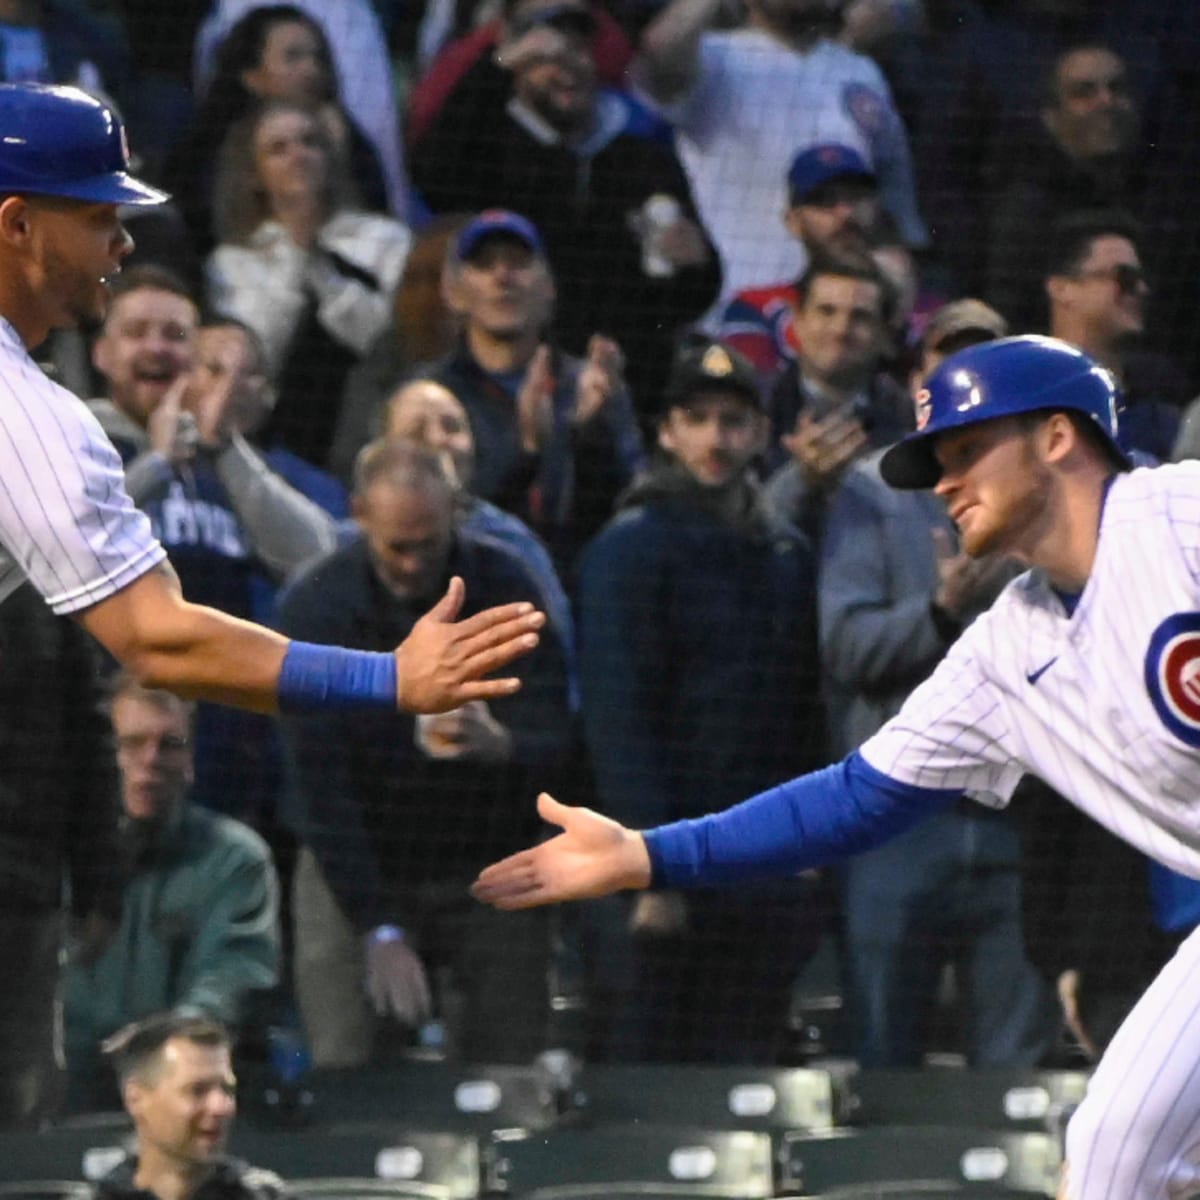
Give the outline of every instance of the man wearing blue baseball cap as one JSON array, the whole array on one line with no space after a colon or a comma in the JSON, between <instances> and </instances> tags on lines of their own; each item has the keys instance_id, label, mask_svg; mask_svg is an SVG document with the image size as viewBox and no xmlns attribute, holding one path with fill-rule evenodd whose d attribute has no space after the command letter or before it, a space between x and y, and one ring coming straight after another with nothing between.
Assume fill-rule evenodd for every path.
<instances>
[{"instance_id":1,"label":"man wearing blue baseball cap","mask_svg":"<svg viewBox=\"0 0 1200 1200\"><path fill-rule=\"evenodd\" d=\"M788 205L783 214L783 224L803 248L806 263L814 258L837 258L866 255L881 217L882 207L877 177L859 151L840 143L822 143L800 151L791 162L787 174ZM726 305L720 323L720 338L744 354L767 379L796 357L799 346L793 322L799 303L795 277L785 281L775 280L739 291Z\"/></svg>"},{"instance_id":2,"label":"man wearing blue baseball cap","mask_svg":"<svg viewBox=\"0 0 1200 1200\"><path fill-rule=\"evenodd\" d=\"M442 285L447 305L463 322L460 343L446 358L415 371L450 388L467 410L476 442L474 489L478 495L521 517L543 537L561 566L572 561L577 550L607 519L616 498L643 462L641 441L624 378L622 351L614 341L593 332L580 359L565 353L549 336L557 293L540 230L522 214L499 208L478 213L450 246Z\"/></svg>"}]
</instances>

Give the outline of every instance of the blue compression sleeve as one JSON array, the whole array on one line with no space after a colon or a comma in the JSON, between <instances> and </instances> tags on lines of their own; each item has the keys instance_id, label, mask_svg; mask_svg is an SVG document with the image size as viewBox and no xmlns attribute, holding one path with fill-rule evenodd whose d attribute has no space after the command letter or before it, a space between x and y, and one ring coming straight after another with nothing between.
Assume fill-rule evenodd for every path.
<instances>
[{"instance_id":1,"label":"blue compression sleeve","mask_svg":"<svg viewBox=\"0 0 1200 1200\"><path fill-rule=\"evenodd\" d=\"M652 865L652 887L700 887L765 876L791 874L876 847L928 817L946 809L962 795L960 790L919 788L899 782L871 767L856 751L840 763L785 783L720 813L658 827L643 833Z\"/></svg>"},{"instance_id":2,"label":"blue compression sleeve","mask_svg":"<svg viewBox=\"0 0 1200 1200\"><path fill-rule=\"evenodd\" d=\"M397 674L395 656L390 653L373 652L291 641L286 651L277 684L277 701L281 713L290 715L320 711L377 708L395 709L397 702Z\"/></svg>"}]
</instances>

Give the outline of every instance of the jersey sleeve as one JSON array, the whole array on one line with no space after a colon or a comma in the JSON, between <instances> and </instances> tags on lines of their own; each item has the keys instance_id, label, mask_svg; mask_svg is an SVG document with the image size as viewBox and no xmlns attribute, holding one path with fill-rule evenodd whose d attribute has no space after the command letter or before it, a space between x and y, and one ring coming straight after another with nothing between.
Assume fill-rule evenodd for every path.
<instances>
[{"instance_id":1,"label":"jersey sleeve","mask_svg":"<svg viewBox=\"0 0 1200 1200\"><path fill-rule=\"evenodd\" d=\"M8 367L0 380L0 538L11 557L56 613L66 614L89 608L130 584L166 557L144 514L136 508L126 491L120 458L95 418L75 396L49 381L31 363L26 367Z\"/></svg>"},{"instance_id":2,"label":"jersey sleeve","mask_svg":"<svg viewBox=\"0 0 1200 1200\"><path fill-rule=\"evenodd\" d=\"M1005 604L1003 596L994 608L977 619L957 641L929 678L912 692L900 711L859 748L867 763L890 778L920 788L956 790L990 806L1000 807L1007 803L1026 769L1011 751L1012 730L1003 690L994 683L987 670L988 652L1002 631Z\"/></svg>"}]
</instances>

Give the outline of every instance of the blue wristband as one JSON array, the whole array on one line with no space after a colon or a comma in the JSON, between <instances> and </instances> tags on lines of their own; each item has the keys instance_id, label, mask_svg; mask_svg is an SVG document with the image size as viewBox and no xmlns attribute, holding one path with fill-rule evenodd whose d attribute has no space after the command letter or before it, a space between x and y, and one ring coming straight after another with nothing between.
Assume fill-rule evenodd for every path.
<instances>
[{"instance_id":1,"label":"blue wristband","mask_svg":"<svg viewBox=\"0 0 1200 1200\"><path fill-rule=\"evenodd\" d=\"M347 710L369 708L385 708L394 712L397 705L397 672L394 654L356 650L292 641L286 651L277 684L277 699L280 713L299 714L325 710Z\"/></svg>"}]
</instances>

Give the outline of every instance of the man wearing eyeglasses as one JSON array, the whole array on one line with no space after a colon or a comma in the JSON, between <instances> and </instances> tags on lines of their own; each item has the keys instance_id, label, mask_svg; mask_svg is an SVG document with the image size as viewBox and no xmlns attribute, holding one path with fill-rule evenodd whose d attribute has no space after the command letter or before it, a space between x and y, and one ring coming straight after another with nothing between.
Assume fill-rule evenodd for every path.
<instances>
[{"instance_id":1,"label":"man wearing eyeglasses","mask_svg":"<svg viewBox=\"0 0 1200 1200\"><path fill-rule=\"evenodd\" d=\"M1052 227L1044 278L1049 334L1081 349L1112 372L1121 383L1126 407L1120 417L1125 449L1142 452L1160 461L1169 460L1179 426L1181 405L1187 401L1186 381L1171 360L1141 348L1151 290L1139 253L1140 228L1132 218L1120 212L1089 212L1070 213Z\"/></svg>"},{"instance_id":2,"label":"man wearing eyeglasses","mask_svg":"<svg viewBox=\"0 0 1200 1200\"><path fill-rule=\"evenodd\" d=\"M192 705L168 692L143 689L130 675L119 673L111 691L111 715L121 779L125 855L130 874L124 893L121 924L107 948L90 962L77 959L69 965L66 980L65 1024L70 1108L114 1107L111 1074L101 1060L100 1043L126 1024L167 1008L208 1016L235 1027L245 1018L254 994L274 986L279 970L278 884L270 853L262 839L242 823L187 804L193 774Z\"/></svg>"}]
</instances>

